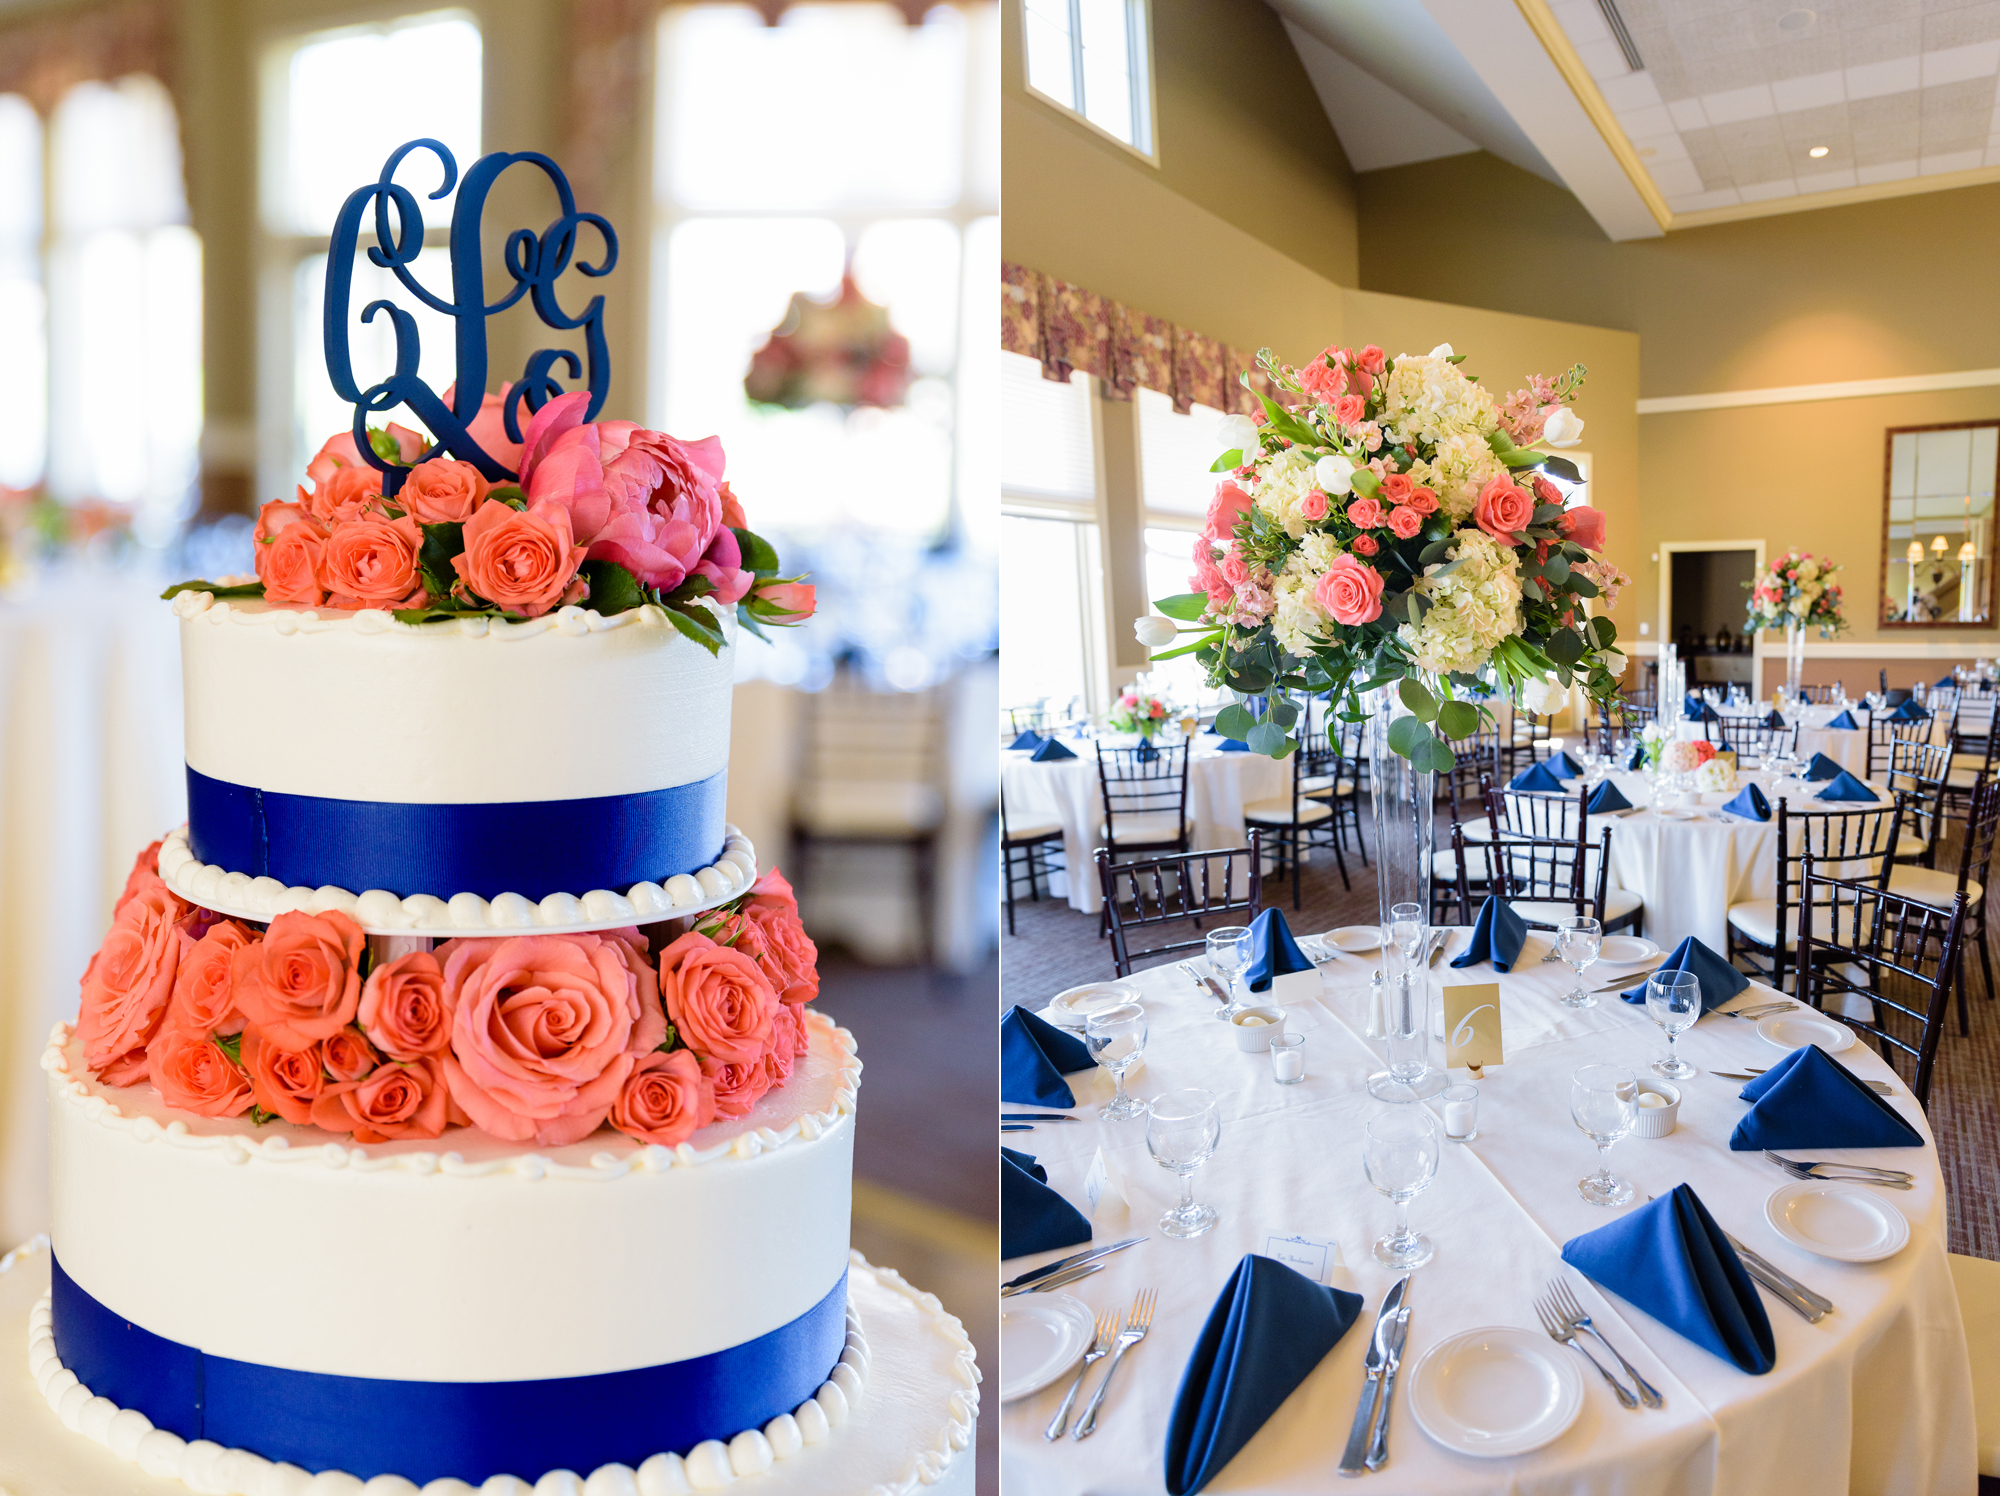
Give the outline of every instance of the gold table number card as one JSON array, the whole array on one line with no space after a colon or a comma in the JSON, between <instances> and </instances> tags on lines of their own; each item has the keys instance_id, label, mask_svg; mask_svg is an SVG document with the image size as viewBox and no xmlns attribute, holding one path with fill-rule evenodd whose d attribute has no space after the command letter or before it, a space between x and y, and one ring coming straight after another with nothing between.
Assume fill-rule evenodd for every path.
<instances>
[{"instance_id":1,"label":"gold table number card","mask_svg":"<svg viewBox=\"0 0 2000 1496\"><path fill-rule=\"evenodd\" d=\"M1443 985L1443 996L1446 1068L1472 1068L1504 1063L1499 983Z\"/></svg>"}]
</instances>

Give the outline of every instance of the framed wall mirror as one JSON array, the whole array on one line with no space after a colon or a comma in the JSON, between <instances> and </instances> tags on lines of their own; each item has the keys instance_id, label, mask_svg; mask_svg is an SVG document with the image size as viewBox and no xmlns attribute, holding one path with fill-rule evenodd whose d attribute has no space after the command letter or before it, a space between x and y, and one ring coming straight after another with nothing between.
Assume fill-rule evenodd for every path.
<instances>
[{"instance_id":1,"label":"framed wall mirror","mask_svg":"<svg viewBox=\"0 0 2000 1496\"><path fill-rule=\"evenodd\" d=\"M1883 627L1937 628L1992 627L1995 481L2000 478L2000 420L1935 426L1892 428L1887 431L1881 593Z\"/></svg>"}]
</instances>

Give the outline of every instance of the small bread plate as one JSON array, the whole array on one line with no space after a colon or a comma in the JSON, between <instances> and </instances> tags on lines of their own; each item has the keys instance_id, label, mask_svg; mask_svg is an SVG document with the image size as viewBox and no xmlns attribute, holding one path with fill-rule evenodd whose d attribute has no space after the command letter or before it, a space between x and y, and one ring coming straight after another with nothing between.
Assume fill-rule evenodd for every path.
<instances>
[{"instance_id":1,"label":"small bread plate","mask_svg":"<svg viewBox=\"0 0 2000 1496\"><path fill-rule=\"evenodd\" d=\"M1615 966L1627 966L1639 964L1659 954L1660 947L1653 941L1638 937L1619 935L1602 936L1597 959L1600 964Z\"/></svg>"},{"instance_id":2,"label":"small bread plate","mask_svg":"<svg viewBox=\"0 0 2000 1496\"><path fill-rule=\"evenodd\" d=\"M1796 1180L1776 1190L1766 1201L1765 1214L1770 1226L1789 1242L1816 1255L1844 1262L1874 1262L1893 1256L1909 1242L1910 1230L1907 1218L1894 1204L1858 1184L1825 1180Z\"/></svg>"},{"instance_id":3,"label":"small bread plate","mask_svg":"<svg viewBox=\"0 0 2000 1496\"><path fill-rule=\"evenodd\" d=\"M1084 984L1064 991L1055 996L1040 1016L1063 1028L1082 1032L1089 1013L1128 1002L1138 1002L1140 995L1138 989L1129 982L1112 981Z\"/></svg>"},{"instance_id":4,"label":"small bread plate","mask_svg":"<svg viewBox=\"0 0 2000 1496\"><path fill-rule=\"evenodd\" d=\"M1095 1316L1088 1306L1076 1298L1060 1293L1021 1294L1007 1300L1001 1316L1001 1401L1009 1401L1035 1393L1059 1378L1091 1346L1095 1333Z\"/></svg>"},{"instance_id":5,"label":"small bread plate","mask_svg":"<svg viewBox=\"0 0 2000 1496\"><path fill-rule=\"evenodd\" d=\"M1854 1032L1845 1025L1796 1009L1789 1013L1775 1014L1758 1021L1756 1031L1760 1037L1777 1047L1789 1051L1813 1044L1829 1054L1842 1052L1854 1045Z\"/></svg>"},{"instance_id":6,"label":"small bread plate","mask_svg":"<svg viewBox=\"0 0 2000 1496\"><path fill-rule=\"evenodd\" d=\"M1419 1426L1432 1440L1455 1452L1484 1457L1512 1456L1539 1448L1561 1436L1577 1418L1584 1400L1584 1381L1573 1358L1546 1334L1513 1327L1490 1327L1461 1332L1433 1346L1416 1364L1410 1383L1410 1409Z\"/></svg>"},{"instance_id":7,"label":"small bread plate","mask_svg":"<svg viewBox=\"0 0 2000 1496\"><path fill-rule=\"evenodd\" d=\"M1379 927L1371 925L1353 925L1337 928L1326 932L1318 938L1325 945L1351 955L1357 955L1375 951L1382 946L1382 937Z\"/></svg>"}]
</instances>

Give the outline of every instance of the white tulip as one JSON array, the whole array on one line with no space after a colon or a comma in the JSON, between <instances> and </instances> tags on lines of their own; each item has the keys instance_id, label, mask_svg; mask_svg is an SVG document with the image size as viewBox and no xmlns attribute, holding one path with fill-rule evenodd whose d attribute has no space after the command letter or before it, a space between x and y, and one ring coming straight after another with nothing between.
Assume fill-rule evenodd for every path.
<instances>
[{"instance_id":1,"label":"white tulip","mask_svg":"<svg viewBox=\"0 0 2000 1496\"><path fill-rule=\"evenodd\" d=\"M1354 463L1344 456L1335 454L1320 458L1315 467L1315 476L1320 488L1330 496L1343 496L1352 492L1352 477L1355 470Z\"/></svg>"},{"instance_id":2,"label":"white tulip","mask_svg":"<svg viewBox=\"0 0 2000 1496\"><path fill-rule=\"evenodd\" d=\"M1521 687L1520 697L1522 709L1534 715L1548 715L1567 693L1551 677L1527 680Z\"/></svg>"},{"instance_id":3,"label":"white tulip","mask_svg":"<svg viewBox=\"0 0 2000 1496\"><path fill-rule=\"evenodd\" d=\"M1150 648L1158 648L1171 643L1178 637L1178 631L1173 621L1161 616L1148 614L1135 619L1133 627L1136 640Z\"/></svg>"},{"instance_id":4,"label":"white tulip","mask_svg":"<svg viewBox=\"0 0 2000 1496\"><path fill-rule=\"evenodd\" d=\"M1432 349L1429 356L1436 359L1448 359L1456 355L1450 343L1442 343Z\"/></svg>"},{"instance_id":5,"label":"white tulip","mask_svg":"<svg viewBox=\"0 0 2000 1496\"><path fill-rule=\"evenodd\" d=\"M1600 652L1600 659L1614 677L1621 677L1627 665L1626 656L1619 650L1612 648Z\"/></svg>"},{"instance_id":6,"label":"white tulip","mask_svg":"<svg viewBox=\"0 0 2000 1496\"><path fill-rule=\"evenodd\" d=\"M1249 416L1240 414L1224 415L1219 421L1217 433L1223 451L1237 450L1241 452L1246 463L1255 460L1260 453L1259 427Z\"/></svg>"},{"instance_id":7,"label":"white tulip","mask_svg":"<svg viewBox=\"0 0 2000 1496\"><path fill-rule=\"evenodd\" d=\"M1581 441L1585 423L1566 407L1557 407L1548 416L1544 424L1542 440L1550 446L1558 448L1567 448L1575 446Z\"/></svg>"}]
</instances>

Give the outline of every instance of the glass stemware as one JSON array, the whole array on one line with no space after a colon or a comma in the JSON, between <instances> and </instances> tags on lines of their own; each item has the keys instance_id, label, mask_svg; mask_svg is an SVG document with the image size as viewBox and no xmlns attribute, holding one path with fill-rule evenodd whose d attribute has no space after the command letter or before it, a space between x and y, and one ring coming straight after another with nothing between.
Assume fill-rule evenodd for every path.
<instances>
[{"instance_id":1,"label":"glass stemware","mask_svg":"<svg viewBox=\"0 0 2000 1496\"><path fill-rule=\"evenodd\" d=\"M1555 945L1556 953L1576 974L1576 988L1561 999L1565 1005L1579 1010L1597 1006L1597 997L1584 989L1583 973L1598 957L1601 946L1602 930L1599 920L1585 916L1570 916L1559 919Z\"/></svg>"},{"instance_id":2,"label":"glass stemware","mask_svg":"<svg viewBox=\"0 0 2000 1496\"><path fill-rule=\"evenodd\" d=\"M1437 1125L1426 1108L1404 1105L1381 1113L1366 1123L1364 1145L1364 1169L1372 1186L1396 1203L1395 1231L1372 1244L1376 1261L1396 1271L1415 1269L1431 1260L1435 1249L1428 1238L1411 1230L1408 1220L1408 1202L1431 1184L1438 1166L1440 1147Z\"/></svg>"},{"instance_id":3,"label":"glass stemware","mask_svg":"<svg viewBox=\"0 0 2000 1496\"><path fill-rule=\"evenodd\" d=\"M1213 930L1206 936L1206 952L1211 971L1223 982L1227 996L1223 1012L1231 1016L1241 1007L1236 988L1236 975L1250 959L1250 929L1246 926L1228 926Z\"/></svg>"},{"instance_id":4,"label":"glass stemware","mask_svg":"<svg viewBox=\"0 0 2000 1496\"><path fill-rule=\"evenodd\" d=\"M1086 1046L1095 1061L1114 1075L1116 1086L1115 1096L1101 1114L1111 1120L1125 1120L1146 1113L1147 1105L1128 1096L1124 1088L1125 1075L1142 1056L1148 1038L1145 1011L1138 1003L1122 1003L1086 1014L1085 1025Z\"/></svg>"},{"instance_id":5,"label":"glass stemware","mask_svg":"<svg viewBox=\"0 0 2000 1496\"><path fill-rule=\"evenodd\" d=\"M1694 973L1683 971L1655 971L1647 980L1645 996L1647 1013L1666 1031L1669 1051L1666 1060L1653 1062L1651 1068L1655 1074L1672 1079L1682 1079L1698 1073L1698 1068L1678 1056L1674 1046L1677 1036L1695 1023L1702 1014L1702 1006L1699 979Z\"/></svg>"},{"instance_id":6,"label":"glass stemware","mask_svg":"<svg viewBox=\"0 0 2000 1496\"><path fill-rule=\"evenodd\" d=\"M1178 1175L1181 1188L1180 1203L1161 1217L1160 1228L1166 1236L1181 1239L1197 1236L1211 1229L1220 1217L1214 1207L1192 1201L1192 1175L1213 1155L1219 1142L1220 1126L1218 1102L1213 1094L1195 1087L1168 1092L1155 1099L1148 1108L1147 1147L1157 1163Z\"/></svg>"},{"instance_id":7,"label":"glass stemware","mask_svg":"<svg viewBox=\"0 0 2000 1496\"><path fill-rule=\"evenodd\" d=\"M1420 960L1428 931L1425 911L1421 905L1412 902L1393 905L1390 912L1390 923L1385 933L1386 942L1399 958L1405 968L1416 965Z\"/></svg>"},{"instance_id":8,"label":"glass stemware","mask_svg":"<svg viewBox=\"0 0 2000 1496\"><path fill-rule=\"evenodd\" d=\"M1383 1101L1406 1102L1433 1096L1447 1083L1443 1072L1430 1066L1430 986L1425 957L1431 934L1423 907L1415 902L1394 904L1385 934L1387 955L1384 993L1388 1023L1386 1042L1388 1068L1368 1077L1370 1094Z\"/></svg>"},{"instance_id":9,"label":"glass stemware","mask_svg":"<svg viewBox=\"0 0 2000 1496\"><path fill-rule=\"evenodd\" d=\"M1596 1145L1599 1156L1598 1171L1578 1182L1578 1192L1586 1202L1607 1207L1622 1206L1634 1199L1634 1186L1610 1173L1607 1160L1611 1146L1631 1131L1636 1113L1637 1082L1631 1071L1612 1065L1594 1064L1581 1067L1574 1072L1571 1093L1571 1109L1573 1121Z\"/></svg>"}]
</instances>

